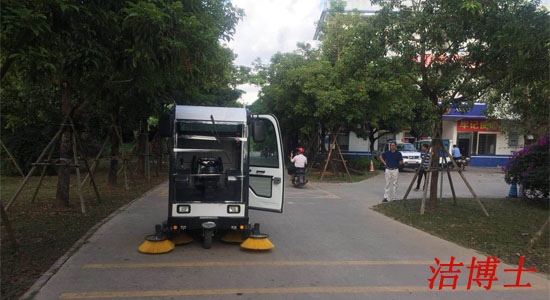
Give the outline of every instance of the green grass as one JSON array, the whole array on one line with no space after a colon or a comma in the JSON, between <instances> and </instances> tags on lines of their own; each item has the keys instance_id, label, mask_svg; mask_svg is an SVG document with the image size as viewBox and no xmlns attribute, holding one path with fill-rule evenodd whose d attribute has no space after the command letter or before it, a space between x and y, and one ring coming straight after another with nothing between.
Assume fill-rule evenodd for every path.
<instances>
[{"instance_id":1,"label":"green grass","mask_svg":"<svg viewBox=\"0 0 550 300\"><path fill-rule=\"evenodd\" d=\"M145 192L166 179L166 170L160 173L160 177L152 177L150 181L136 178L136 185L131 185L129 192L124 189L124 176L122 172L118 177L119 187L112 187L107 184L107 168L108 162L104 162L102 167L98 169L95 179L98 186L101 198L101 204L96 201L91 186L87 184L84 191L84 196L87 206L87 214L81 214L78 192L75 184L76 180L76 175L71 176L71 182L70 207L61 207L57 205L55 200L57 176L46 176L35 203L31 203L32 196L39 180L39 176L33 176L23 190L8 212L8 217L14 230L18 245L18 250L14 252L11 241L7 239L6 231L2 229L1 266L1 291L2 299L18 299L34 282L44 272L92 227L120 207L138 197ZM2 188L0 193L2 201L5 205L22 181L22 177L11 177L1 176L0 183ZM156 173L152 168L151 177Z\"/></svg>"},{"instance_id":2,"label":"green grass","mask_svg":"<svg viewBox=\"0 0 550 300\"><path fill-rule=\"evenodd\" d=\"M507 199L481 199L491 216L486 218L480 207L473 199L458 199L458 206L452 206L452 199L443 199L436 210L427 210L423 216L419 215L421 199L415 199L407 200L405 205L402 201L379 204L373 207L374 210L401 222L463 246L475 249L498 258L502 261L512 264L518 264L520 256L525 257L525 265L529 267L536 267L538 272L549 273L550 251L550 235L548 231L540 239L531 252L526 251L526 246L532 237L549 217L549 212L547 204L530 200L506 198Z\"/></svg>"}]
</instances>

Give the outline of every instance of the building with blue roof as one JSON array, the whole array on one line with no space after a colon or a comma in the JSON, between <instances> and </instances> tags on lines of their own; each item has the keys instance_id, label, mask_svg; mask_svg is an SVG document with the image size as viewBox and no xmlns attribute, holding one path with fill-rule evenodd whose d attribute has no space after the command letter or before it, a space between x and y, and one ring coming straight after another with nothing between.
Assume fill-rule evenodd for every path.
<instances>
[{"instance_id":1,"label":"building with blue roof","mask_svg":"<svg viewBox=\"0 0 550 300\"><path fill-rule=\"evenodd\" d=\"M458 145L462 155L471 157L471 165L481 167L495 167L504 166L513 153L523 148L525 144L524 136L505 133L500 130L500 120L492 119L488 118L485 113L486 107L485 103L475 103L472 108L464 112L451 108L447 114L443 115L443 129L442 138L449 140L450 145ZM341 148L349 155L362 156L370 156L370 141L357 137L354 131L341 132L338 140ZM377 149L390 140L401 142L415 143L418 140L410 134L409 130L406 129L396 133L387 133L375 142L375 149ZM424 137L420 139L429 139L429 137Z\"/></svg>"}]
</instances>

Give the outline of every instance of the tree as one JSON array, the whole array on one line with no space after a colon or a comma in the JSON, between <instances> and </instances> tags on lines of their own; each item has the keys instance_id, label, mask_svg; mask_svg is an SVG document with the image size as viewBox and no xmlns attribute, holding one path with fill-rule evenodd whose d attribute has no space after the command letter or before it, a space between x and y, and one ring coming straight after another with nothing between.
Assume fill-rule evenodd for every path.
<instances>
[{"instance_id":1,"label":"tree","mask_svg":"<svg viewBox=\"0 0 550 300\"><path fill-rule=\"evenodd\" d=\"M547 10L539 6L539 1L502 1L483 2L484 8L479 10L479 20L475 25L477 38L483 41L473 53L478 60L485 62L481 67L488 78L493 83L487 97L488 113L493 117L512 120L511 125L503 128L524 134L532 134L537 138L549 132L550 106L550 57L548 53L550 49L550 17Z\"/></svg>"},{"instance_id":2,"label":"tree","mask_svg":"<svg viewBox=\"0 0 550 300\"><path fill-rule=\"evenodd\" d=\"M311 153L313 146L312 141L316 138L321 121L316 109L316 96L308 91L307 86L311 77L322 68L319 67L318 52L306 56L296 53L277 53L271 59L270 65L263 70L260 62L257 66L258 73L265 76L262 80L267 83L262 86L261 94L254 107L255 111L270 112L276 115L281 124L286 154L293 147L301 145Z\"/></svg>"},{"instance_id":3,"label":"tree","mask_svg":"<svg viewBox=\"0 0 550 300\"><path fill-rule=\"evenodd\" d=\"M319 24L320 38L323 44L319 50L312 49L309 45L299 44L297 50L293 53L278 54L273 57L269 66L264 68L256 68L257 74L263 74L262 79L257 81L263 83L262 91L259 102L261 106L274 112L288 131L293 145L297 145L299 139L302 146L305 140L312 151L317 151L317 147L328 133L334 135L342 126L355 131L360 137L371 137L371 147L374 147L374 141L382 135L374 136L378 132L383 130L396 131L408 126L405 121L409 118L411 89L402 74L393 72L397 66L387 54L387 38L384 32L388 28L388 24L376 23L374 19L365 19L357 12L349 14L343 12L344 4L340 1L333 1L326 22Z\"/></svg>"},{"instance_id":4,"label":"tree","mask_svg":"<svg viewBox=\"0 0 550 300\"><path fill-rule=\"evenodd\" d=\"M217 104L234 103L240 94L233 83L235 69L232 65L234 55L231 50L221 45L220 40L228 41L234 32L236 24L243 12L226 1L113 1L86 3L75 1L6 1L2 2L2 48L1 55L3 86L1 94L8 97L9 115L5 115L6 125L14 129L30 122L28 118L20 113L29 109L18 104L23 96L32 95L32 100L24 99L23 104L41 103L46 105L31 107L37 115L43 117L42 122L54 120L60 121L61 117L43 113L55 111L52 107L61 106L64 115L81 111L86 107L91 107L96 111L103 111L109 128L113 117L115 125L120 124L121 112L138 121L121 123L128 127L161 111L164 103L171 103L175 100L188 104ZM68 204L69 173L67 167L60 167L58 182L58 201L64 205ZM69 158L72 144L66 131L62 138L60 158ZM111 182L116 184L117 159L111 162ZM112 156L118 156L118 136L112 137ZM39 93L45 90L49 93Z\"/></svg>"},{"instance_id":5,"label":"tree","mask_svg":"<svg viewBox=\"0 0 550 300\"><path fill-rule=\"evenodd\" d=\"M3 39L10 48L10 53L3 54L3 65L8 65L12 70L16 62L17 77L24 79L29 83L39 86L47 82L52 83L57 86L63 117L73 113L73 98L80 96L85 89L83 83L88 75L99 68L99 63L102 59L100 48L92 27L97 18L88 7L78 2L54 1L43 3L29 1L17 4L13 3L6 3L7 7L3 6L9 17L3 21L2 26L6 30ZM70 174L68 166L60 166L58 173L58 186L56 198L61 205L68 205L70 180ZM71 160L71 138L69 130L66 126L61 137L60 158L64 160ZM25 11L37 12L29 15L40 22L38 26L25 19L17 19ZM29 31L33 32L34 38L29 38L24 36ZM3 66L3 75L8 74L7 66Z\"/></svg>"},{"instance_id":6,"label":"tree","mask_svg":"<svg viewBox=\"0 0 550 300\"><path fill-rule=\"evenodd\" d=\"M354 130L359 137L369 139L371 154L374 150L374 142L387 133L397 132L408 127L415 115L410 107L415 107L416 102L412 101L413 97L420 97L418 91L411 87L405 75L407 70L396 71L403 67L388 54L387 34L389 25L371 17L364 18L352 15L337 15L346 21L344 27L349 28L350 42L346 44L341 53L341 58L337 63L340 78L345 82L344 88L345 92L351 100L349 104L354 112L353 117L347 122L350 129ZM329 26L326 32L332 32L331 26Z\"/></svg>"},{"instance_id":7,"label":"tree","mask_svg":"<svg viewBox=\"0 0 550 300\"><path fill-rule=\"evenodd\" d=\"M525 69L522 60L527 52L533 63L538 60L533 57L539 54L547 59L548 41L548 16L535 9L534 4L519 0L508 0L483 2L475 0L467 1L450 1L429 0L425 1L375 1L385 6L376 17L393 25L389 34L389 45L408 72L407 76L411 82L434 107L436 120L432 136L441 139L442 115L450 106L461 108L471 106L474 102L489 99L489 95L513 95L512 90L517 91L518 84L524 92L526 87L531 85L530 91L541 96L545 93L541 79L547 64L537 70L534 83L529 77L524 81L515 81ZM430 207L436 207L437 186L432 184L430 192ZM525 41L543 38L532 46L525 46ZM437 183L438 172L433 172L431 183ZM543 105L544 101L537 99L533 108ZM505 100L512 108L516 105L512 102ZM436 144L435 153L439 154L439 145ZM433 163L435 168L438 161L436 156ZM393 13L393 9L399 9L400 13ZM503 99L492 101L498 104ZM521 34L529 36L520 39ZM527 22L523 26L519 22ZM523 100L519 103L530 102Z\"/></svg>"},{"instance_id":8,"label":"tree","mask_svg":"<svg viewBox=\"0 0 550 300\"><path fill-rule=\"evenodd\" d=\"M442 116L446 109L452 106L470 105L481 97L487 90L486 82L479 71L480 61L474 59L468 50L474 45L479 43L468 24L471 19L475 17L475 13L469 9L469 2L455 1L426 0L428 1L411 1L406 3L402 1L376 1L384 7L376 17L385 23L393 24L388 35L389 46L406 71L405 75L410 81L423 95L418 100L427 99L435 110L435 119L432 135L437 141L442 138ZM438 172L433 172L431 180L432 184L430 188L430 207L434 208L437 204L437 190ZM439 153L439 146L437 142L434 146L435 159L433 159L433 167L437 168ZM399 9L400 13L393 13L393 9Z\"/></svg>"}]
</instances>

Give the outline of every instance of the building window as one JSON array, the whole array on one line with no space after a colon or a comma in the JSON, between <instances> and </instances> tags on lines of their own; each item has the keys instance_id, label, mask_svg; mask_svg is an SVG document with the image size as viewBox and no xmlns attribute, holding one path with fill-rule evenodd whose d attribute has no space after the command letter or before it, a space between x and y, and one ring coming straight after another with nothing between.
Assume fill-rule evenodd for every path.
<instances>
[{"instance_id":1,"label":"building window","mask_svg":"<svg viewBox=\"0 0 550 300\"><path fill-rule=\"evenodd\" d=\"M496 134L479 134L478 150L478 154L481 155L495 155L496 151Z\"/></svg>"},{"instance_id":2,"label":"building window","mask_svg":"<svg viewBox=\"0 0 550 300\"><path fill-rule=\"evenodd\" d=\"M349 142L350 136L349 132L340 132L338 135L337 141L339 145L341 150L345 151L349 150Z\"/></svg>"},{"instance_id":3,"label":"building window","mask_svg":"<svg viewBox=\"0 0 550 300\"><path fill-rule=\"evenodd\" d=\"M517 147L518 145L519 135L515 134L509 134L508 137L508 145L511 147Z\"/></svg>"}]
</instances>

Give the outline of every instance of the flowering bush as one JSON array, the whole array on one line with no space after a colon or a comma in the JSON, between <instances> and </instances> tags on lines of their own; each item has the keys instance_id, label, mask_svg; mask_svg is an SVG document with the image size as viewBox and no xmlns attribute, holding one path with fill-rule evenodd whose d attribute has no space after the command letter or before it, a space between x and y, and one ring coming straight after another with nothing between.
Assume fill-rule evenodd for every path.
<instances>
[{"instance_id":1,"label":"flowering bush","mask_svg":"<svg viewBox=\"0 0 550 300\"><path fill-rule=\"evenodd\" d=\"M503 168L506 173L505 180L508 184L514 183L523 185L524 193L531 198L548 198L549 194L550 162L550 135L545 135L538 139L537 142L513 154L514 155Z\"/></svg>"}]
</instances>

